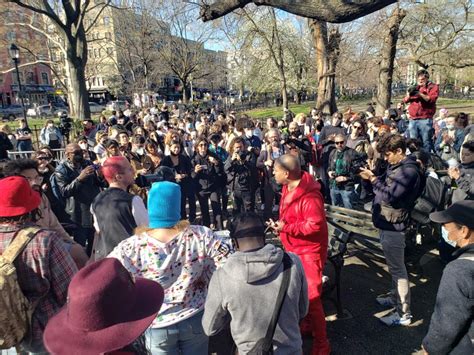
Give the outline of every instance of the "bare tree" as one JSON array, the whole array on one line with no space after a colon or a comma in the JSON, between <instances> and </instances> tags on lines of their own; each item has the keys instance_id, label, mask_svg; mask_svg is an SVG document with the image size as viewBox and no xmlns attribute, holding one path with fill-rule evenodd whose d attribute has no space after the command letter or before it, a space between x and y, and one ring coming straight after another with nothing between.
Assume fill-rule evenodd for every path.
<instances>
[{"instance_id":1,"label":"bare tree","mask_svg":"<svg viewBox=\"0 0 474 355\"><path fill-rule=\"evenodd\" d=\"M66 64L68 95L71 112L73 116L81 119L90 117L90 110L88 102L88 94L86 84L85 70L88 58L86 33L100 18L106 8L111 5L111 0L98 0L93 2L89 0L72 2L68 1L18 0L4 0L32 11L43 16L46 22L51 26L54 31L49 32L32 24L19 23L16 25L26 26L40 33L46 37L56 45L64 55ZM86 28L85 21L86 16L91 19ZM54 32L57 37L51 33Z\"/></svg>"},{"instance_id":2,"label":"bare tree","mask_svg":"<svg viewBox=\"0 0 474 355\"><path fill-rule=\"evenodd\" d=\"M328 31L327 23L315 20L311 20L310 25L313 35L316 53L318 80L318 87L316 107L326 113L332 114L337 111L335 90L336 86L336 69L339 53L339 48L341 40L341 35L336 27Z\"/></svg>"},{"instance_id":3,"label":"bare tree","mask_svg":"<svg viewBox=\"0 0 474 355\"><path fill-rule=\"evenodd\" d=\"M357 1L335 0L302 0L298 1L278 0L218 0L208 4L203 1L201 7L201 18L205 21L213 20L226 15L236 9L243 8L248 4L253 3L258 6L264 5L274 7L299 16L310 18L320 21L324 21L336 23L347 22L364 16L368 14L381 9L386 6L396 2L398 0L361 0Z\"/></svg>"},{"instance_id":4,"label":"bare tree","mask_svg":"<svg viewBox=\"0 0 474 355\"><path fill-rule=\"evenodd\" d=\"M406 14L404 10L396 8L390 16L384 26L386 33L384 37L383 45L380 53L378 81L377 85L376 108L376 115L383 115L384 111L390 107L392 90L392 82L394 67L394 63L398 38L400 25Z\"/></svg>"},{"instance_id":5,"label":"bare tree","mask_svg":"<svg viewBox=\"0 0 474 355\"><path fill-rule=\"evenodd\" d=\"M181 82L184 102L189 101L189 96L191 83L210 76L213 71L218 70L224 70L224 68L214 68L212 62L212 52L205 50L205 44L213 39L214 29L207 25L197 24L195 18L197 9L190 4L172 1L170 2L163 2L160 10L159 15L163 22L169 23L171 34L163 36L158 53L159 59Z\"/></svg>"}]
</instances>

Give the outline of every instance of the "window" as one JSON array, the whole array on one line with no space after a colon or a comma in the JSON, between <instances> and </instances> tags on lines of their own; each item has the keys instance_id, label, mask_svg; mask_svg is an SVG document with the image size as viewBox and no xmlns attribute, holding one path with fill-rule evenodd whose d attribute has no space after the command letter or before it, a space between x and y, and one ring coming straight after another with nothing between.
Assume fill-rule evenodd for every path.
<instances>
[{"instance_id":1,"label":"window","mask_svg":"<svg viewBox=\"0 0 474 355\"><path fill-rule=\"evenodd\" d=\"M9 31L11 32L7 32L7 36L6 36L8 41L15 41L16 39L16 33L13 31Z\"/></svg>"},{"instance_id":2,"label":"window","mask_svg":"<svg viewBox=\"0 0 474 355\"><path fill-rule=\"evenodd\" d=\"M41 73L42 83L45 85L49 85L49 80L48 73L44 72Z\"/></svg>"},{"instance_id":3,"label":"window","mask_svg":"<svg viewBox=\"0 0 474 355\"><path fill-rule=\"evenodd\" d=\"M103 24L106 26L110 24L110 17L106 16L104 16L103 20Z\"/></svg>"},{"instance_id":4,"label":"window","mask_svg":"<svg viewBox=\"0 0 474 355\"><path fill-rule=\"evenodd\" d=\"M32 84L36 83L34 81L34 73L32 72L27 72L26 75L26 84Z\"/></svg>"}]
</instances>

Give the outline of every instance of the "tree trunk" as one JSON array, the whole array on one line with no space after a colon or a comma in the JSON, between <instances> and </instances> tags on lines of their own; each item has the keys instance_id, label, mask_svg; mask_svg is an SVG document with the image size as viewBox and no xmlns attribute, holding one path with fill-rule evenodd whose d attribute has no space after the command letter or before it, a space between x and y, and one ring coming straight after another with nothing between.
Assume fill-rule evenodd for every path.
<instances>
[{"instance_id":1,"label":"tree trunk","mask_svg":"<svg viewBox=\"0 0 474 355\"><path fill-rule=\"evenodd\" d=\"M66 46L66 58L69 83L68 81L69 90L68 94L71 117L80 120L91 118L88 96L88 91L86 85L85 67L87 62L87 43L84 28L78 30L75 38L71 36L65 39Z\"/></svg>"},{"instance_id":2,"label":"tree trunk","mask_svg":"<svg viewBox=\"0 0 474 355\"><path fill-rule=\"evenodd\" d=\"M335 92L336 67L339 53L339 47L341 39L341 35L337 29L332 31L328 35L327 23L313 20L310 24L313 36L313 40L316 53L318 80L318 86L316 107L324 113L328 114L332 114L337 111Z\"/></svg>"},{"instance_id":3,"label":"tree trunk","mask_svg":"<svg viewBox=\"0 0 474 355\"><path fill-rule=\"evenodd\" d=\"M286 79L283 79L281 82L281 87L282 103L282 107L283 109L288 108L288 97L286 83Z\"/></svg>"},{"instance_id":4,"label":"tree trunk","mask_svg":"<svg viewBox=\"0 0 474 355\"><path fill-rule=\"evenodd\" d=\"M404 10L395 9L390 16L386 28L387 28L387 32L384 37L384 43L381 52L381 56L379 64L379 70L377 87L376 106L376 115L382 116L385 110L389 108L391 103L392 83L394 67L394 62L400 26L401 22L406 15Z\"/></svg>"},{"instance_id":5,"label":"tree trunk","mask_svg":"<svg viewBox=\"0 0 474 355\"><path fill-rule=\"evenodd\" d=\"M182 97L184 105L185 104L187 104L189 100L188 93L189 89L188 87L188 83L186 81L182 81L183 91Z\"/></svg>"}]
</instances>

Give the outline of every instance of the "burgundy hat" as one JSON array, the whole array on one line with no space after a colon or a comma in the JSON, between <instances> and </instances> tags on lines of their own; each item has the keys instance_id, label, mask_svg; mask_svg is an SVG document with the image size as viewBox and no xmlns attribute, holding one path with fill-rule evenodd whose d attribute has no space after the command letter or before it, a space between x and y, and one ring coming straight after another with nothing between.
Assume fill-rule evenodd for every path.
<instances>
[{"instance_id":1,"label":"burgundy hat","mask_svg":"<svg viewBox=\"0 0 474 355\"><path fill-rule=\"evenodd\" d=\"M48 322L43 335L44 344L51 354L99 354L120 349L132 343L149 327L155 318L161 306L164 296L163 288L155 281L140 278L134 279L116 258L106 258L88 265L80 270L72 279L68 289L68 301L66 306Z\"/></svg>"},{"instance_id":2,"label":"burgundy hat","mask_svg":"<svg viewBox=\"0 0 474 355\"><path fill-rule=\"evenodd\" d=\"M0 180L0 217L12 217L24 215L39 207L41 201L41 197L39 193L33 190L28 182L24 177L16 176L10 176L12 177L7 177Z\"/></svg>"}]
</instances>

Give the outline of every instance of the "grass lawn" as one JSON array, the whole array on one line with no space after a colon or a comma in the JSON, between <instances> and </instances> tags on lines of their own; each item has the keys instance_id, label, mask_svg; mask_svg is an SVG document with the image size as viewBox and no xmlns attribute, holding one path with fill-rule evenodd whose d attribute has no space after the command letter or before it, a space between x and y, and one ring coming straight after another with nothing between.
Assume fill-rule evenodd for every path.
<instances>
[{"instance_id":1,"label":"grass lawn","mask_svg":"<svg viewBox=\"0 0 474 355\"><path fill-rule=\"evenodd\" d=\"M443 107L447 108L450 112L465 112L471 115L471 121L474 114L474 100L464 100L443 98L439 98L437 102L437 108L439 109ZM281 107L270 107L268 108L262 108L246 111L245 113L251 117L257 119L264 119L269 117L280 118L284 115ZM350 106L355 111L365 110L367 103L371 100L365 99L364 100L352 101L338 101L338 108L342 110ZM300 105L290 104L290 110L295 114L303 112L307 114L310 112L311 108L316 104L312 101ZM397 102L402 98L397 98L392 101Z\"/></svg>"}]
</instances>

